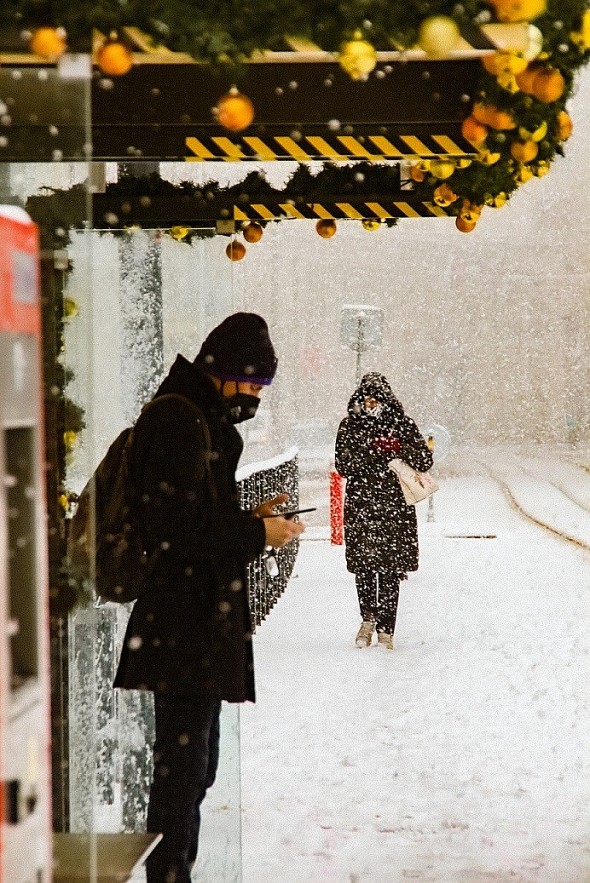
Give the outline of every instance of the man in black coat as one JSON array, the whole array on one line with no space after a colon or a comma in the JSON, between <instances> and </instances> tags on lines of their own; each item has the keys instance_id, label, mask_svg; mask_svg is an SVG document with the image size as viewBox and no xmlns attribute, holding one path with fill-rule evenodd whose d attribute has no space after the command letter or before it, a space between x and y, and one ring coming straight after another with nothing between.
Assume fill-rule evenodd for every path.
<instances>
[{"instance_id":1,"label":"man in black coat","mask_svg":"<svg viewBox=\"0 0 590 883\"><path fill-rule=\"evenodd\" d=\"M249 512L240 510L235 474L243 443L233 424L254 417L262 391L273 379L278 362L264 320L255 314L237 313L229 317L209 334L192 364L179 354L150 405L136 423L131 465L134 483L139 492L142 527L147 550L161 549L146 591L135 603L127 629L114 686L154 691L156 730L153 777L148 808L147 830L165 835L147 861L147 883L188 883L197 851L201 803L215 776L219 751L219 715L222 701L255 701L251 624L245 566L268 546L280 547L300 534L304 526L282 517L271 517L275 506L288 500L284 493ZM203 413L211 440L211 451L204 450L203 434L194 405Z\"/></svg>"}]
</instances>

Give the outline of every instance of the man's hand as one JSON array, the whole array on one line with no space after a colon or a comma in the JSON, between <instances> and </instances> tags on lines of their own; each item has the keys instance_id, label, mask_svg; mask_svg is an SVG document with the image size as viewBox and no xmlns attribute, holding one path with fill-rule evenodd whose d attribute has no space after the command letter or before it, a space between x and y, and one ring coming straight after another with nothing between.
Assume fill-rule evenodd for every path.
<instances>
[{"instance_id":1,"label":"man's hand","mask_svg":"<svg viewBox=\"0 0 590 883\"><path fill-rule=\"evenodd\" d=\"M286 503L289 499L289 494L285 493L282 493L271 499L265 501L257 506L252 512L252 514L259 518L266 518L275 514L274 510L276 506Z\"/></svg>"},{"instance_id":2,"label":"man's hand","mask_svg":"<svg viewBox=\"0 0 590 883\"><path fill-rule=\"evenodd\" d=\"M266 535L265 545L280 548L300 535L306 529L303 523L279 516L263 519Z\"/></svg>"}]
</instances>

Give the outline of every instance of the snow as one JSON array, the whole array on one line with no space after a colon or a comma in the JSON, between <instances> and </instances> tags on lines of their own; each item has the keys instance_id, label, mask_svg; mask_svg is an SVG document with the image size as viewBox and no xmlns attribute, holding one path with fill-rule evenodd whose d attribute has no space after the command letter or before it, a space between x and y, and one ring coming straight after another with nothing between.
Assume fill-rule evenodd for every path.
<instances>
[{"instance_id":1,"label":"snow","mask_svg":"<svg viewBox=\"0 0 590 883\"><path fill-rule=\"evenodd\" d=\"M590 640L587 627L590 598L588 551L556 537L522 517L493 478L483 475L447 477L434 499L435 522L426 523L427 503L419 504L421 569L402 584L394 651L354 648L359 619L353 576L346 571L343 549L320 539L324 527L311 529L301 547L294 577L282 599L255 637L258 701L241 709L244 883L395 883L409 879L446 883L513 880L522 883L580 883L589 879L590 737L587 684L590 680ZM545 500L544 490L531 484L518 490L530 510ZM491 533L491 539L461 538Z\"/></svg>"}]
</instances>

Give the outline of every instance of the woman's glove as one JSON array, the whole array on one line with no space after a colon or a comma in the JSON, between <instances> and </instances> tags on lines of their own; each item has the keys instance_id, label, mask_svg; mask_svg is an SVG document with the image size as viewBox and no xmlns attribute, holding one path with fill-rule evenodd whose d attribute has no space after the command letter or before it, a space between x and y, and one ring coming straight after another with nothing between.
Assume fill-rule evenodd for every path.
<instances>
[{"instance_id":1,"label":"woman's glove","mask_svg":"<svg viewBox=\"0 0 590 883\"><path fill-rule=\"evenodd\" d=\"M372 450L376 453L385 456L389 459L394 457L400 453L401 447L400 441L395 436L385 436L383 437L378 437L372 440L371 445Z\"/></svg>"}]
</instances>

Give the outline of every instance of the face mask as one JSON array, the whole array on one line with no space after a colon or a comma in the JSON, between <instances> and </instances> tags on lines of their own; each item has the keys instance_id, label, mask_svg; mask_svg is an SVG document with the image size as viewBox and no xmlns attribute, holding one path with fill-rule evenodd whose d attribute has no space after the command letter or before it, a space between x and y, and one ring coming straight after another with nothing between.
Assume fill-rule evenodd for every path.
<instances>
[{"instance_id":1,"label":"face mask","mask_svg":"<svg viewBox=\"0 0 590 883\"><path fill-rule=\"evenodd\" d=\"M383 407L381 404L378 404L373 407L364 409L367 416L374 418L378 418L382 413Z\"/></svg>"},{"instance_id":2,"label":"face mask","mask_svg":"<svg viewBox=\"0 0 590 883\"><path fill-rule=\"evenodd\" d=\"M233 395L225 399L230 411L229 419L232 424L236 424L251 419L255 416L257 410L261 400L256 396L238 392Z\"/></svg>"}]
</instances>

